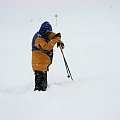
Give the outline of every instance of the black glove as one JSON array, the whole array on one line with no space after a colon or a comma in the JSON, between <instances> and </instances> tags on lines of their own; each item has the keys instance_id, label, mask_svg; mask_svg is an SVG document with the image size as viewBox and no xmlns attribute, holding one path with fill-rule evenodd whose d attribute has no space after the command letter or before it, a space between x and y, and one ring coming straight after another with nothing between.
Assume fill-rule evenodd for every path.
<instances>
[{"instance_id":1,"label":"black glove","mask_svg":"<svg viewBox=\"0 0 120 120\"><path fill-rule=\"evenodd\" d=\"M61 46L62 48L63 50L64 48L64 43L62 42L60 43L59 41L57 44L57 47Z\"/></svg>"},{"instance_id":2,"label":"black glove","mask_svg":"<svg viewBox=\"0 0 120 120\"><path fill-rule=\"evenodd\" d=\"M56 37L60 37L61 39L61 33L58 33L54 36Z\"/></svg>"}]
</instances>

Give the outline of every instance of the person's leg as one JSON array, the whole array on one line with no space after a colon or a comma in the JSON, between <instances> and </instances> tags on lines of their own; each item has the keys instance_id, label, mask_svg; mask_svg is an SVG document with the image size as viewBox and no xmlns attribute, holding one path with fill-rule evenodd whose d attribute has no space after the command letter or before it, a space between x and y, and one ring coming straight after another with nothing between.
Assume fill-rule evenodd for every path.
<instances>
[{"instance_id":1,"label":"person's leg","mask_svg":"<svg viewBox=\"0 0 120 120\"><path fill-rule=\"evenodd\" d=\"M39 90L45 91L47 88L47 71L43 72L44 71L35 71L35 87L34 92L36 90L41 91Z\"/></svg>"},{"instance_id":2,"label":"person's leg","mask_svg":"<svg viewBox=\"0 0 120 120\"><path fill-rule=\"evenodd\" d=\"M47 87L47 71L43 71L45 72L42 72L42 78L41 85L41 89L42 91L46 91Z\"/></svg>"},{"instance_id":3,"label":"person's leg","mask_svg":"<svg viewBox=\"0 0 120 120\"><path fill-rule=\"evenodd\" d=\"M41 71L34 71L35 77L35 87L34 92L36 90L40 91L41 88L40 87L42 78Z\"/></svg>"}]
</instances>

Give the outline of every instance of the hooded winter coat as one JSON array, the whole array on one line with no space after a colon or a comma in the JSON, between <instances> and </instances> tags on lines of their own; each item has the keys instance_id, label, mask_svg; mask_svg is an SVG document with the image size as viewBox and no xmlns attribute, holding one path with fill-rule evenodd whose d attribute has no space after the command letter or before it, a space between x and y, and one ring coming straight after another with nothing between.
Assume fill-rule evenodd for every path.
<instances>
[{"instance_id":1,"label":"hooded winter coat","mask_svg":"<svg viewBox=\"0 0 120 120\"><path fill-rule=\"evenodd\" d=\"M35 70L42 71L48 71L49 69L49 67L52 62L53 54L53 48L55 44L61 41L60 38L61 37L55 37L56 34L53 32L49 32L51 33L47 35L46 32L47 31L52 31L52 28L49 22L44 22L41 26L40 30L34 35L32 42L32 67L35 72Z\"/></svg>"}]
</instances>

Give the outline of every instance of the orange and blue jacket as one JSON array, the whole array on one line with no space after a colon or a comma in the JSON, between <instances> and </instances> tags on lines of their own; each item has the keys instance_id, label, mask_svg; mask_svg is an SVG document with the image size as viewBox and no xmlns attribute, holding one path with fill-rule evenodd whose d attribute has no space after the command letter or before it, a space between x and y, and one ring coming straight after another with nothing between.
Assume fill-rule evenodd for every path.
<instances>
[{"instance_id":1,"label":"orange and blue jacket","mask_svg":"<svg viewBox=\"0 0 120 120\"><path fill-rule=\"evenodd\" d=\"M61 37L55 37L56 34L52 32L52 33L49 34L49 41L47 41L42 37L40 35L38 31L34 36L32 42L32 68L35 72L35 70L42 71L48 71L49 69L50 64L52 63L53 53L53 47L54 47L56 43L61 41L60 38Z\"/></svg>"}]
</instances>

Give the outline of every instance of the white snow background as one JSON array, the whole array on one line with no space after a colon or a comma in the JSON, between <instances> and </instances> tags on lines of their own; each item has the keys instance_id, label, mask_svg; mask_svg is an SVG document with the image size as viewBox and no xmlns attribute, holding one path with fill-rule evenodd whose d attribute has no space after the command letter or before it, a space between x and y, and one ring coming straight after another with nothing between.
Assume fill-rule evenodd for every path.
<instances>
[{"instance_id":1,"label":"white snow background","mask_svg":"<svg viewBox=\"0 0 120 120\"><path fill-rule=\"evenodd\" d=\"M116 0L112 1L106 0L100 2L99 0L95 2L94 0L83 2L78 0L76 4L74 2L70 4L62 4L63 1L58 3L47 3L47 1L41 2L37 0L31 4L24 1L18 3L14 0L10 2L6 0L4 1L0 1L0 62L0 120L120 120L120 2ZM72 74L74 81L68 79L62 56L60 50L55 45L53 63L50 67L50 71L48 73L48 89L44 92L33 91L34 87L34 75L31 66L31 43L34 33L38 31L42 22L48 21L52 24L54 32L61 32L63 41L65 45L64 53ZM56 25L55 14L58 14L57 25Z\"/></svg>"}]
</instances>

